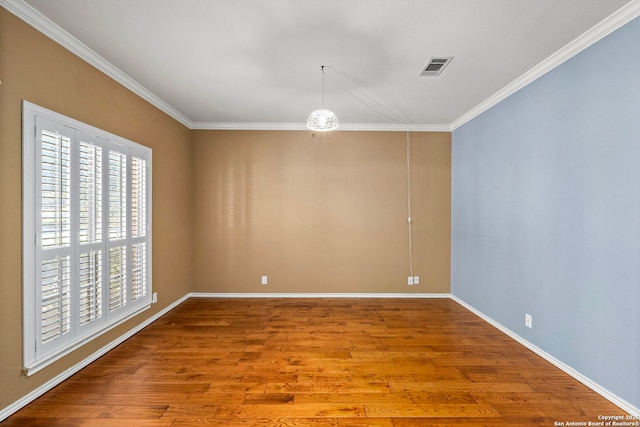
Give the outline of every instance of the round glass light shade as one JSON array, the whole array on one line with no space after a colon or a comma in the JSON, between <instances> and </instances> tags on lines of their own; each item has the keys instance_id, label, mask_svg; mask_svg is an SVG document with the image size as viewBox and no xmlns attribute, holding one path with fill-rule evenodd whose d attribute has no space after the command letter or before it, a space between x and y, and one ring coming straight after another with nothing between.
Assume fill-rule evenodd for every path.
<instances>
[{"instance_id":1,"label":"round glass light shade","mask_svg":"<svg viewBox=\"0 0 640 427\"><path fill-rule=\"evenodd\" d=\"M307 128L313 130L322 131L326 131L336 129L339 125L338 119L336 115L332 112L328 110L324 109L320 109L312 112L309 117L307 121Z\"/></svg>"}]
</instances>

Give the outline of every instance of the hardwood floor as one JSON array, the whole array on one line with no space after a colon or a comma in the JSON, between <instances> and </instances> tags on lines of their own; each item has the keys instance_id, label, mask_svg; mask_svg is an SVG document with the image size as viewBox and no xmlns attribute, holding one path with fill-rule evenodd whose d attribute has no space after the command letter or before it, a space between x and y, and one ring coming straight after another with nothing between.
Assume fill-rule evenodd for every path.
<instances>
[{"instance_id":1,"label":"hardwood floor","mask_svg":"<svg viewBox=\"0 0 640 427\"><path fill-rule=\"evenodd\" d=\"M396 426L552 426L569 421L597 422L599 415L623 414L623 411L449 299L190 299L97 361L3 422L1 426L284 426Z\"/></svg>"}]
</instances>

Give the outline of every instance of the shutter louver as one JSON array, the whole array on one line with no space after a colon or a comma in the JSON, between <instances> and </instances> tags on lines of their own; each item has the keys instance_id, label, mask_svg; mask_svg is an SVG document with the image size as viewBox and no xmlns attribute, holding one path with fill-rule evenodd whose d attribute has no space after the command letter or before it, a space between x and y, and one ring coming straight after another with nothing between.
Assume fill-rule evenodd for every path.
<instances>
[{"instance_id":1,"label":"shutter louver","mask_svg":"<svg viewBox=\"0 0 640 427\"><path fill-rule=\"evenodd\" d=\"M132 237L144 237L146 234L146 219L147 215L146 206L146 181L146 170L147 168L146 161L137 157L132 157L132 188L131 192L132 208Z\"/></svg>"},{"instance_id":2,"label":"shutter louver","mask_svg":"<svg viewBox=\"0 0 640 427\"><path fill-rule=\"evenodd\" d=\"M131 256L131 273L132 301L136 301L144 298L147 294L147 243L144 239L147 233L147 208L146 204L147 196L147 161L139 157L133 156L131 164L131 232L133 241L131 247L132 251Z\"/></svg>"},{"instance_id":3,"label":"shutter louver","mask_svg":"<svg viewBox=\"0 0 640 427\"><path fill-rule=\"evenodd\" d=\"M103 286L102 255L102 251L91 251L80 256L79 295L80 302L79 317L80 325L84 325L102 317L102 298Z\"/></svg>"},{"instance_id":4,"label":"shutter louver","mask_svg":"<svg viewBox=\"0 0 640 427\"><path fill-rule=\"evenodd\" d=\"M42 131L41 167L41 180L42 186L41 199L42 231L42 249L69 246L71 241L71 142L70 138L46 131Z\"/></svg>"},{"instance_id":5,"label":"shutter louver","mask_svg":"<svg viewBox=\"0 0 640 427\"><path fill-rule=\"evenodd\" d=\"M102 180L102 147L85 142L80 142L80 149L79 169L80 179L80 243L84 244L89 243L96 243L102 241L102 193L103 189Z\"/></svg>"},{"instance_id":6,"label":"shutter louver","mask_svg":"<svg viewBox=\"0 0 640 427\"><path fill-rule=\"evenodd\" d=\"M109 151L109 237L112 241L126 238L127 218L127 194L126 190L127 176L127 155L116 151Z\"/></svg>"},{"instance_id":7,"label":"shutter louver","mask_svg":"<svg viewBox=\"0 0 640 427\"><path fill-rule=\"evenodd\" d=\"M147 292L146 255L146 242L141 242L133 245L132 246L132 300L135 301L146 296Z\"/></svg>"},{"instance_id":8,"label":"shutter louver","mask_svg":"<svg viewBox=\"0 0 640 427\"><path fill-rule=\"evenodd\" d=\"M126 305L127 301L127 283L126 246L119 246L110 249L109 254L109 311L112 312Z\"/></svg>"},{"instance_id":9,"label":"shutter louver","mask_svg":"<svg viewBox=\"0 0 640 427\"><path fill-rule=\"evenodd\" d=\"M71 297L70 292L70 257L66 256L45 260L42 263L41 276L42 280L41 285L42 316L41 333L41 341L44 344L65 334L70 331L70 301Z\"/></svg>"}]
</instances>

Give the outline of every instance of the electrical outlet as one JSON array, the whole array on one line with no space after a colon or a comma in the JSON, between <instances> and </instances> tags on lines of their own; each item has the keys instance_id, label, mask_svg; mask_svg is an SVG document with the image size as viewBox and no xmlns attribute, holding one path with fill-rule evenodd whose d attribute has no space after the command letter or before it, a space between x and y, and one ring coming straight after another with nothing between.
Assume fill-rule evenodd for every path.
<instances>
[{"instance_id":1,"label":"electrical outlet","mask_svg":"<svg viewBox=\"0 0 640 427\"><path fill-rule=\"evenodd\" d=\"M261 276L261 284L263 285L267 285L268 283L268 277L266 276Z\"/></svg>"},{"instance_id":2,"label":"electrical outlet","mask_svg":"<svg viewBox=\"0 0 640 427\"><path fill-rule=\"evenodd\" d=\"M420 277L418 276L414 276L413 281L414 285L418 285L420 282Z\"/></svg>"},{"instance_id":3,"label":"electrical outlet","mask_svg":"<svg viewBox=\"0 0 640 427\"><path fill-rule=\"evenodd\" d=\"M153 292L152 297L152 302L153 304L157 303L157 300L158 296L157 292Z\"/></svg>"},{"instance_id":4,"label":"electrical outlet","mask_svg":"<svg viewBox=\"0 0 640 427\"><path fill-rule=\"evenodd\" d=\"M413 276L409 276L408 279L408 285L413 285L414 283L414 278Z\"/></svg>"},{"instance_id":5,"label":"electrical outlet","mask_svg":"<svg viewBox=\"0 0 640 427\"><path fill-rule=\"evenodd\" d=\"M529 314L525 314L525 326L529 328L532 328L532 316Z\"/></svg>"}]
</instances>

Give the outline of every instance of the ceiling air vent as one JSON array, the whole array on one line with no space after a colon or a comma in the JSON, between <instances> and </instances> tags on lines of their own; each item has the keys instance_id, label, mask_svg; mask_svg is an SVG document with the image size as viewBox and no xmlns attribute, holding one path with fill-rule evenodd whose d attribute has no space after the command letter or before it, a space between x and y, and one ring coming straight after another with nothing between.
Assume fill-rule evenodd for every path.
<instances>
[{"instance_id":1,"label":"ceiling air vent","mask_svg":"<svg viewBox=\"0 0 640 427\"><path fill-rule=\"evenodd\" d=\"M423 68L419 75L420 77L425 76L429 77L434 76L438 76L444 69L453 59L453 57L432 57Z\"/></svg>"}]
</instances>

